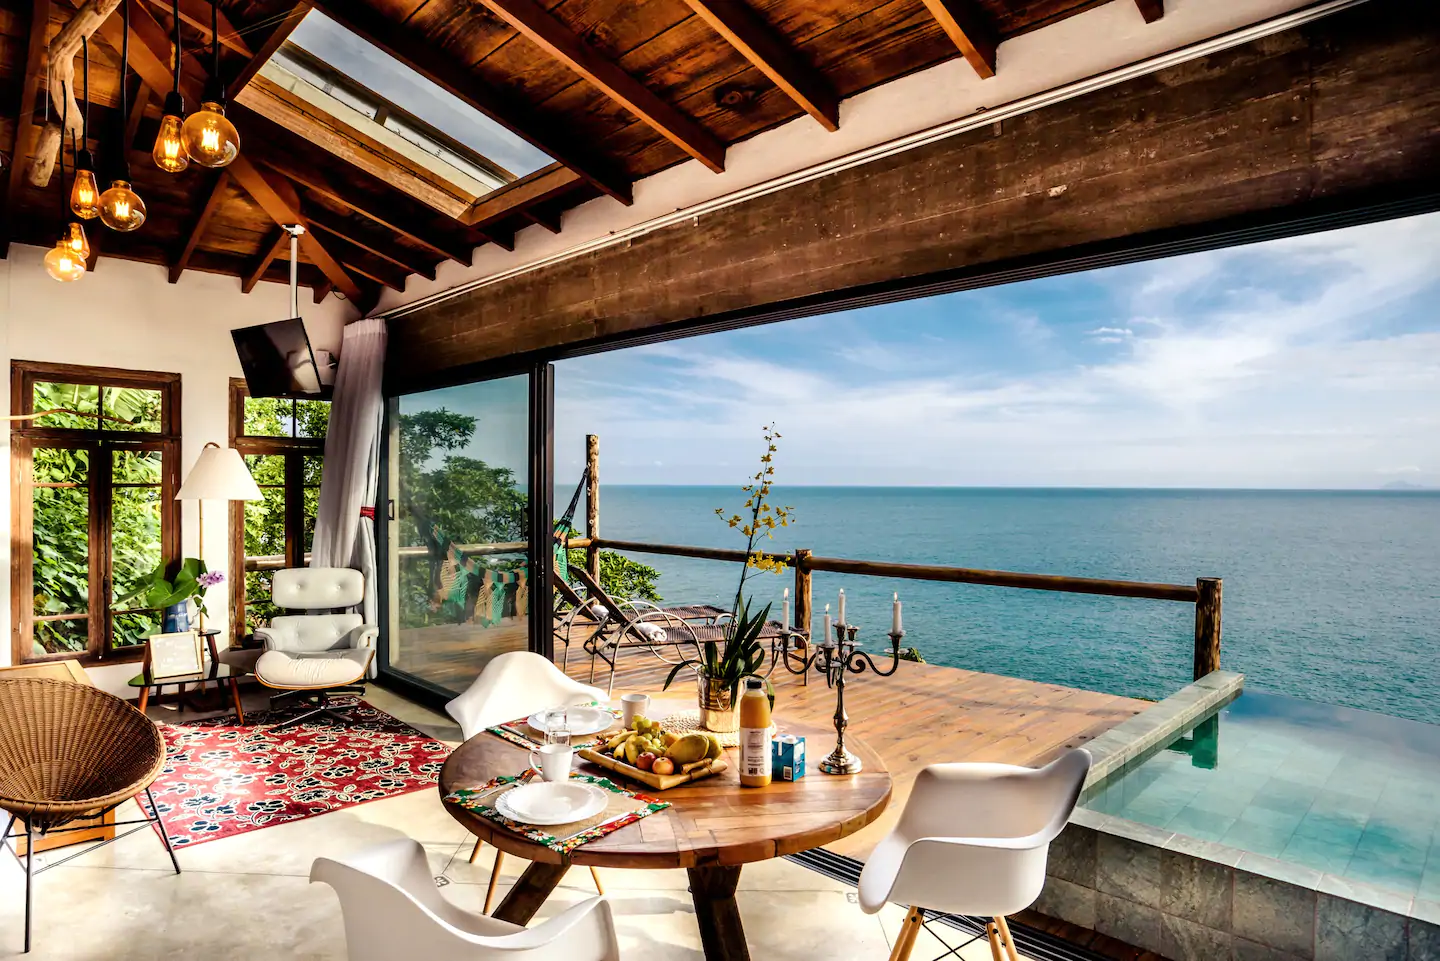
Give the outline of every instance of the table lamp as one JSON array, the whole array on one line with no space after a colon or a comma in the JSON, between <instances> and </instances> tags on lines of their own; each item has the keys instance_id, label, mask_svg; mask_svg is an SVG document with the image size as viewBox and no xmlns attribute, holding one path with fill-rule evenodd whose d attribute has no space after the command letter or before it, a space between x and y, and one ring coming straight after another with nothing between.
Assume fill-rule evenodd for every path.
<instances>
[{"instance_id":1,"label":"table lamp","mask_svg":"<svg viewBox=\"0 0 1440 961\"><path fill-rule=\"evenodd\" d=\"M263 495L237 450L208 442L175 496L180 501L197 501L199 532L197 556L204 561L204 534L203 505L206 500L243 501L261 500Z\"/></svg>"}]
</instances>

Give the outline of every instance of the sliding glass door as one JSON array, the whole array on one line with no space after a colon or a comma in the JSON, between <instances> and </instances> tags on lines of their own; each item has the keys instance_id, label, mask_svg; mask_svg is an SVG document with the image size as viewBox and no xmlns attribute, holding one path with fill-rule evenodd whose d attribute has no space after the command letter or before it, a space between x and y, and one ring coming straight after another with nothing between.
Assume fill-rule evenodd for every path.
<instances>
[{"instance_id":1,"label":"sliding glass door","mask_svg":"<svg viewBox=\"0 0 1440 961\"><path fill-rule=\"evenodd\" d=\"M548 556L535 550L534 530L548 528L548 496L538 504L531 494L549 487L542 465L545 431L535 426L548 423L547 370L392 397L388 417L386 554L389 561L385 640L382 653L382 671L438 693L463 691L493 657L508 651L544 649L539 630L549 625Z\"/></svg>"}]
</instances>

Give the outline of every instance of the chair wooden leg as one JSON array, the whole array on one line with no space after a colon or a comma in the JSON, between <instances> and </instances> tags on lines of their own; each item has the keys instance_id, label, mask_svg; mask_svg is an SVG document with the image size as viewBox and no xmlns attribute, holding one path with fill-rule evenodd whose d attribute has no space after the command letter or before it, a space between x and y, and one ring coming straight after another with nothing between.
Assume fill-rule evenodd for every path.
<instances>
[{"instance_id":1,"label":"chair wooden leg","mask_svg":"<svg viewBox=\"0 0 1440 961\"><path fill-rule=\"evenodd\" d=\"M907 961L910 955L922 924L923 916L921 909L915 907L911 907L902 924L901 930L898 934L890 956L890 961Z\"/></svg>"},{"instance_id":2,"label":"chair wooden leg","mask_svg":"<svg viewBox=\"0 0 1440 961\"><path fill-rule=\"evenodd\" d=\"M590 871L595 887L598 893L603 896L605 893L602 883L595 868L591 866Z\"/></svg>"},{"instance_id":3,"label":"chair wooden leg","mask_svg":"<svg viewBox=\"0 0 1440 961\"><path fill-rule=\"evenodd\" d=\"M995 925L998 927L1000 936L1003 941L1004 945L1009 961L1019 961L1018 953L1013 941L1011 934L1006 918L1002 916L998 916L994 918Z\"/></svg>"},{"instance_id":4,"label":"chair wooden leg","mask_svg":"<svg viewBox=\"0 0 1440 961\"><path fill-rule=\"evenodd\" d=\"M986 923L986 935L990 946L992 957L992 961L1003 961L999 938L999 933L994 921Z\"/></svg>"},{"instance_id":5,"label":"chair wooden leg","mask_svg":"<svg viewBox=\"0 0 1440 961\"><path fill-rule=\"evenodd\" d=\"M484 907L484 913L489 914L492 908L497 888L501 867L504 857L504 853L497 849L496 857L492 868L492 872L488 883Z\"/></svg>"},{"instance_id":6,"label":"chair wooden leg","mask_svg":"<svg viewBox=\"0 0 1440 961\"><path fill-rule=\"evenodd\" d=\"M478 837L469 858L469 863L474 864L477 857L480 852L483 842Z\"/></svg>"}]
</instances>

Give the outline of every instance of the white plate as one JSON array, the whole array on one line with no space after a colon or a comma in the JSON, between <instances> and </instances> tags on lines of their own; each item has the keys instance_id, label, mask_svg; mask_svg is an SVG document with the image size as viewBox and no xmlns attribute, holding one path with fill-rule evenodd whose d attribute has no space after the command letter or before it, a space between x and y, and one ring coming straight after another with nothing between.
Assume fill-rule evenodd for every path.
<instances>
[{"instance_id":1,"label":"white plate","mask_svg":"<svg viewBox=\"0 0 1440 961\"><path fill-rule=\"evenodd\" d=\"M511 820L539 826L562 824L586 819L604 811L608 801L605 792L595 786L572 781L560 783L541 781L516 788L499 796L495 805L498 812Z\"/></svg>"},{"instance_id":2,"label":"white plate","mask_svg":"<svg viewBox=\"0 0 1440 961\"><path fill-rule=\"evenodd\" d=\"M600 733L610 728L617 721L608 710L602 708L577 706L566 708L570 731L573 737L582 737ZM548 731L548 718L563 709L557 707L537 712L528 718L527 723L532 729L542 734Z\"/></svg>"}]
</instances>

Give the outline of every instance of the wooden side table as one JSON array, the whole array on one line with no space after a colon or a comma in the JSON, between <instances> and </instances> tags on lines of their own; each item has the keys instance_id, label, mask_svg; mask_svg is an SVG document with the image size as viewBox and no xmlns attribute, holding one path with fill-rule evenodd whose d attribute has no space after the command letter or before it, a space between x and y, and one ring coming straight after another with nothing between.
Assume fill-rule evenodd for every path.
<instances>
[{"instance_id":1,"label":"wooden side table","mask_svg":"<svg viewBox=\"0 0 1440 961\"><path fill-rule=\"evenodd\" d=\"M208 683L214 683L219 690L228 687L239 724L245 723L237 681L244 673L233 668L229 665L212 660L207 670L191 674L155 678L148 667L140 674L129 680L128 686L140 689L138 708L142 713L146 710L151 692L162 693L165 686L176 685L182 695L187 684L197 684L202 690Z\"/></svg>"}]
</instances>

